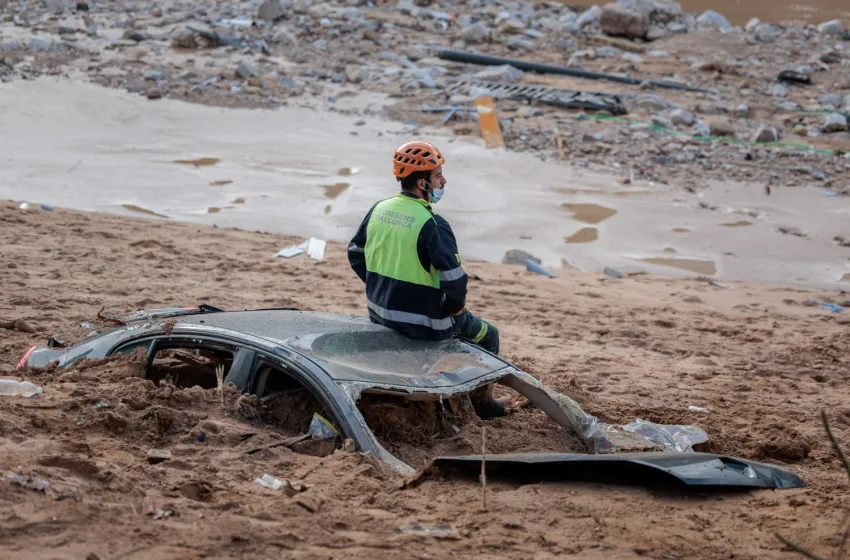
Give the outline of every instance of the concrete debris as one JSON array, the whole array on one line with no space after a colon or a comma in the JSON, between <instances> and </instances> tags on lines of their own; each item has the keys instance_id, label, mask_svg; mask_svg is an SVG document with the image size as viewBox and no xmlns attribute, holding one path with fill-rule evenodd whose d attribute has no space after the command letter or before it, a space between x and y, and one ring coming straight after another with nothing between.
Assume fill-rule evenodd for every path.
<instances>
[{"instance_id":1,"label":"concrete debris","mask_svg":"<svg viewBox=\"0 0 850 560\"><path fill-rule=\"evenodd\" d=\"M649 27L650 22L648 16L638 12L632 11L618 4L608 4L602 8L599 19L600 30L609 35L632 39L644 37Z\"/></svg>"}]
</instances>

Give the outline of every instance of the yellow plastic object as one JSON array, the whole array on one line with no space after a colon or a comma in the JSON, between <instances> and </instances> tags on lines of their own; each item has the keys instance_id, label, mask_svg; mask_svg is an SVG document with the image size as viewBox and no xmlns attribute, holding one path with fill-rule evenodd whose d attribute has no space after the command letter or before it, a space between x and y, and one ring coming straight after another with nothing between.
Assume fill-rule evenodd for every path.
<instances>
[{"instance_id":1,"label":"yellow plastic object","mask_svg":"<svg viewBox=\"0 0 850 560\"><path fill-rule=\"evenodd\" d=\"M483 96L475 99L475 104L477 109L479 122L483 138L487 148L504 148L505 144L500 126L496 109L492 96Z\"/></svg>"}]
</instances>

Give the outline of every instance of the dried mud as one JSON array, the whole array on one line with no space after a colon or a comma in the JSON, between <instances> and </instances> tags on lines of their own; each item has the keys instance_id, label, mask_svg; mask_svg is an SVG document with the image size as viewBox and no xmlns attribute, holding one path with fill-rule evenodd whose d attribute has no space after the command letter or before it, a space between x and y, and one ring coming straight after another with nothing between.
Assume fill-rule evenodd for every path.
<instances>
[{"instance_id":1,"label":"dried mud","mask_svg":"<svg viewBox=\"0 0 850 560\"><path fill-rule=\"evenodd\" d=\"M247 455L246 451L287 438L286 430L270 427L263 405L226 387L223 405L216 389L184 388L143 380L135 357L80 363L66 370L15 371L15 365L28 348L51 336L69 342L85 337L84 320L101 329L111 326L95 317L144 308L209 303L233 309L280 306L365 314L363 286L348 268L343 245L329 244L324 261L272 259L276 250L302 240L259 233L149 219L65 211L22 210L1 202L0 321L23 319L36 333L0 330L0 375L19 375L44 387L44 393L29 399L0 397L0 470L18 476L0 481L0 555L4 558L147 558L318 557L547 557L576 555L586 558L789 558L790 552L773 536L776 531L824 556L835 555L850 493L847 479L823 434L817 413L826 410L838 440L850 444L848 318L805 303L811 298L836 300L834 295L764 285L729 283L726 290L698 278L674 279L645 275L616 279L565 270L554 280L514 267L467 261L466 268L486 281L471 281L469 307L500 327L504 355L516 365L581 402L586 410L618 424L639 418L660 422L697 424L708 432L715 451L786 466L807 481L806 489L722 494L677 492L589 483L515 484L489 477L485 509L478 481L428 479L412 490L370 457L340 451L320 458L277 447ZM488 453L572 443L567 434L557 431L517 400L508 419L466 422L450 448L434 444L432 450L477 453L486 424ZM263 474L314 485L294 497L254 483ZM150 465L146 453L152 448L170 451L172 459ZM421 528L448 527L450 532L429 533Z\"/></svg>"}]
</instances>

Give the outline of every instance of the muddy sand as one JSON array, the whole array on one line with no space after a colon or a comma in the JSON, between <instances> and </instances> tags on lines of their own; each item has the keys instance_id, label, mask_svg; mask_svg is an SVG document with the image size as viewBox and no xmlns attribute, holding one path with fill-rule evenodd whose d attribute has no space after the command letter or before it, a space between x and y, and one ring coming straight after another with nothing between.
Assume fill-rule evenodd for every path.
<instances>
[{"instance_id":1,"label":"muddy sand","mask_svg":"<svg viewBox=\"0 0 850 560\"><path fill-rule=\"evenodd\" d=\"M850 445L848 312L831 313L806 301L830 295L765 285L729 283L726 290L697 278L674 279L642 275L618 279L566 270L552 280L509 266L469 261L467 268L484 279L470 283L470 307L501 326L504 356L611 422L635 419L698 424L709 433L718 451L786 466L808 482L807 489L716 494L588 483L517 484L490 479L485 510L477 481L429 479L416 488L400 489L400 479L362 455L340 452L323 459L279 448L248 455L244 451L279 436L251 419L251 403L228 392L223 406L214 389L158 387L139 378L139 365L131 360L84 364L69 371L23 371L45 391L32 399L0 397L0 469L21 478L1 481L0 557L37 558L422 557L475 556L524 558L576 555L586 558L787 558L793 556L773 535L777 531L824 555L836 554L850 488L825 438L816 414L826 409L839 439ZM208 302L231 309L293 305L306 310L364 313L362 286L348 268L343 245L330 244L324 261L272 259L274 252L301 239L172 221L69 211L18 210L17 204L1 203L0 228L5 248L0 254L0 321L23 318L36 332L0 330L0 374L10 378L25 350L51 336L70 341L84 336L83 320L101 326L95 315L104 305L109 312ZM253 482L264 474L314 485L293 498ZM543 441L547 427L534 418L519 417L534 432L528 441ZM145 456L151 447L171 451L171 460L150 465Z\"/></svg>"}]
</instances>

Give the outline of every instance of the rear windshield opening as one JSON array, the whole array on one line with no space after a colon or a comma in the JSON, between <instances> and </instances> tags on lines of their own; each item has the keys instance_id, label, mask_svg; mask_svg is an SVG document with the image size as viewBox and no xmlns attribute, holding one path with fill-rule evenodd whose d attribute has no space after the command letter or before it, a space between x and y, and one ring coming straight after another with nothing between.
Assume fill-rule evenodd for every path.
<instances>
[{"instance_id":1,"label":"rear windshield opening","mask_svg":"<svg viewBox=\"0 0 850 560\"><path fill-rule=\"evenodd\" d=\"M165 379L171 379L175 386L183 388L199 386L205 389L217 388L216 367L222 367L225 375L229 370L232 364L234 355L232 351L226 349L209 347L199 348L183 347L158 350L154 357L149 371L148 378L159 385Z\"/></svg>"},{"instance_id":2,"label":"rear windshield opening","mask_svg":"<svg viewBox=\"0 0 850 560\"><path fill-rule=\"evenodd\" d=\"M381 445L398 458L414 468L424 467L433 457L481 454L482 427L486 427L486 454L528 452L584 452L582 445L567 428L562 427L522 396L510 389L497 385L494 391L495 397L508 402L508 415L500 418L481 419L476 414L467 393L436 401L417 401L397 395L363 393L357 407Z\"/></svg>"}]
</instances>

